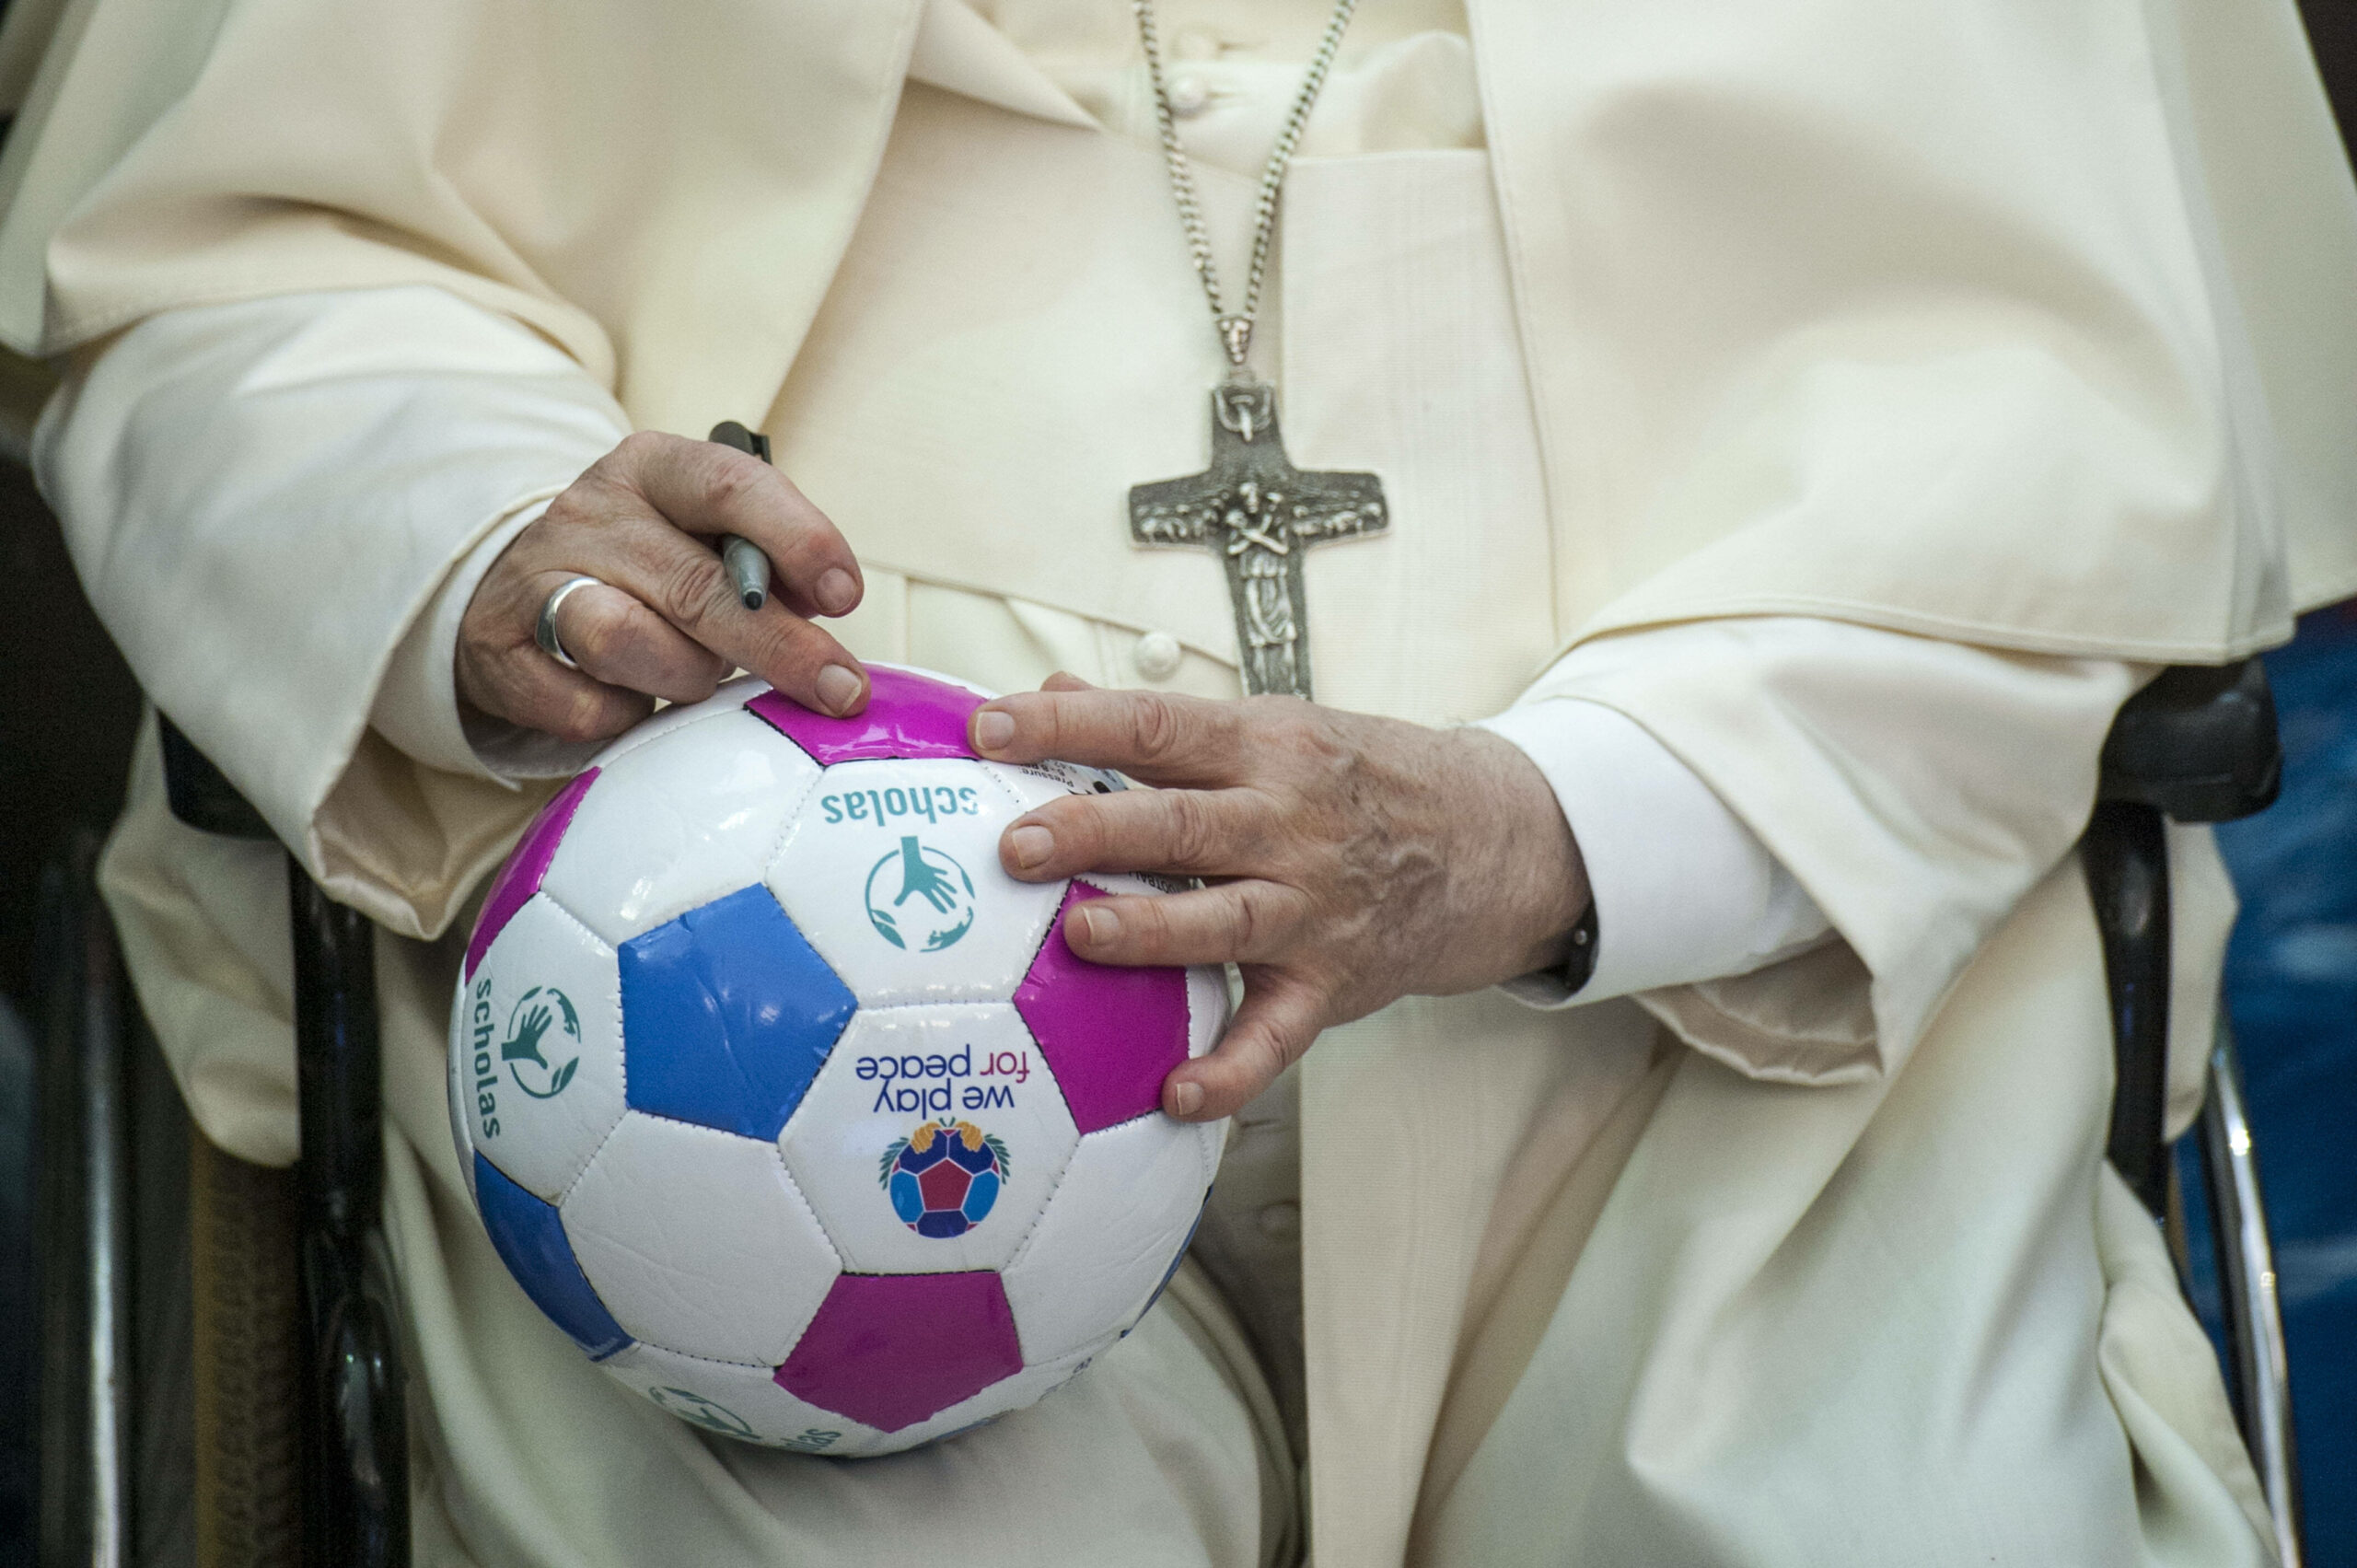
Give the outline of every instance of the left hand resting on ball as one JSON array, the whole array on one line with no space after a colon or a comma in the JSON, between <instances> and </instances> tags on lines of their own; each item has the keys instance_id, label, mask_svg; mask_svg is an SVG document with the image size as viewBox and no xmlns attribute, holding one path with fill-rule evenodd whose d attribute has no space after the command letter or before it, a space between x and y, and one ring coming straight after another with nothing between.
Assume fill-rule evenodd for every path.
<instances>
[{"instance_id":1,"label":"left hand resting on ball","mask_svg":"<svg viewBox=\"0 0 2357 1568\"><path fill-rule=\"evenodd\" d=\"M1544 776L1518 748L1481 729L1440 730L1273 696L1222 703L1148 692L1099 691L1060 674L1039 691L993 700L974 715L971 738L981 756L1019 764L1053 758L1119 770L1158 788L1057 800L1017 819L1001 838L1002 864L1016 878L1043 882L1090 871L1147 871L1206 878L1210 886L1171 896L1092 899L1067 912L1064 937L1080 957L1108 964L1239 964L1246 997L1217 1050L1172 1072L1163 1087L1164 1109L1188 1121L1228 1116L1261 1091L1328 1027L1364 1016L1406 994L1457 994L1560 962L1590 895L1578 847Z\"/></svg>"}]
</instances>

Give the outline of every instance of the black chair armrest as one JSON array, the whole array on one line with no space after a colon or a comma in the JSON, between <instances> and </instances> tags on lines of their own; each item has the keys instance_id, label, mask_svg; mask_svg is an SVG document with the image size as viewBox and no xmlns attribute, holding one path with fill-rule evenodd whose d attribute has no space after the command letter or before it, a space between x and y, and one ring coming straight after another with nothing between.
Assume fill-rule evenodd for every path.
<instances>
[{"instance_id":1,"label":"black chair armrest","mask_svg":"<svg viewBox=\"0 0 2357 1568\"><path fill-rule=\"evenodd\" d=\"M2100 800L2148 805L2172 819L2189 823L2221 822L2248 816L2272 804L2281 789L2282 755L2275 710L2263 663L2254 656L2231 667L2171 667L2121 707L2101 753Z\"/></svg>"},{"instance_id":2,"label":"black chair armrest","mask_svg":"<svg viewBox=\"0 0 2357 1568\"><path fill-rule=\"evenodd\" d=\"M2281 788L2282 753L2272 698L2262 662L2255 656L2230 667L2171 667L2121 707L2103 749L2098 797L2080 847L2103 945L2114 1032L2116 1080L2107 1156L2149 1211L2159 1216L2166 1203L2168 1156L2165 1140L2171 921L2164 819L2213 823L2250 815L2272 803Z\"/></svg>"},{"instance_id":3,"label":"black chair armrest","mask_svg":"<svg viewBox=\"0 0 2357 1568\"><path fill-rule=\"evenodd\" d=\"M261 815L171 721L159 712L157 719L168 806L176 819L201 831L244 840L269 840L276 837Z\"/></svg>"}]
</instances>

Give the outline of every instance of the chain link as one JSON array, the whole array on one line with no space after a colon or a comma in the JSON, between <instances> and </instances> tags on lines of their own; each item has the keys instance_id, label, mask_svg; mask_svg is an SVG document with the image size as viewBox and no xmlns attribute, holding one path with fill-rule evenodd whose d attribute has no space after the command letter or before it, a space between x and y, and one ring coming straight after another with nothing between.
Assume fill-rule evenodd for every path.
<instances>
[{"instance_id":1,"label":"chain link","mask_svg":"<svg viewBox=\"0 0 2357 1568\"><path fill-rule=\"evenodd\" d=\"M1132 0L1155 107L1158 128L1174 195L1195 268L1202 282L1218 333L1235 375L1245 373L1284 175L1340 48L1358 0L1339 1L1263 170L1254 207L1255 223L1245 296L1237 312L1225 308L1211 242L1197 198L1189 160L1178 140L1175 112L1167 87L1153 0Z\"/></svg>"}]
</instances>

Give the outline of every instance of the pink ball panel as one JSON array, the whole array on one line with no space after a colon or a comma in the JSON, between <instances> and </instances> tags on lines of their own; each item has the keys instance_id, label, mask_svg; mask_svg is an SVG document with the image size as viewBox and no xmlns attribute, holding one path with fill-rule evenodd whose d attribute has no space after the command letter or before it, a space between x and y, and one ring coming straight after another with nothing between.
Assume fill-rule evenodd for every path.
<instances>
[{"instance_id":1,"label":"pink ball panel","mask_svg":"<svg viewBox=\"0 0 2357 1568\"><path fill-rule=\"evenodd\" d=\"M847 719L820 714L772 690L751 700L745 706L796 743L822 766L853 761L885 759L970 758L974 755L968 743L968 721L985 700L972 691L904 670L870 666L870 703L862 714Z\"/></svg>"},{"instance_id":2,"label":"pink ball panel","mask_svg":"<svg viewBox=\"0 0 2357 1568\"><path fill-rule=\"evenodd\" d=\"M536 894L568 826L600 770L593 765L573 779L534 818L495 877L469 941L463 966L465 979L471 980L482 957L517 912Z\"/></svg>"},{"instance_id":3,"label":"pink ball panel","mask_svg":"<svg viewBox=\"0 0 2357 1568\"><path fill-rule=\"evenodd\" d=\"M1071 888L1026 979L1015 993L1014 1003L1046 1058L1078 1129L1083 1134L1130 1121L1158 1109L1164 1077L1189 1058L1189 1013L1185 970L1173 967L1133 968L1098 965L1079 958L1063 936L1064 915L1081 900L1107 896L1099 889L1075 881Z\"/></svg>"},{"instance_id":4,"label":"pink ball panel","mask_svg":"<svg viewBox=\"0 0 2357 1568\"><path fill-rule=\"evenodd\" d=\"M773 1380L804 1401L888 1433L908 1428L1022 1370L1023 1363L1011 1309L995 1271L938 1274L842 1275Z\"/></svg>"}]
</instances>

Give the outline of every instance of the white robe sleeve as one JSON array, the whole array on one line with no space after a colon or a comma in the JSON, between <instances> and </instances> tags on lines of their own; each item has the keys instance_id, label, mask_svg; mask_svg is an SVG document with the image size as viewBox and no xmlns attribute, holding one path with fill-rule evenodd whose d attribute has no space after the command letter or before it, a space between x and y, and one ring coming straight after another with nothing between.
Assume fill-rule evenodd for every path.
<instances>
[{"instance_id":1,"label":"white robe sleeve","mask_svg":"<svg viewBox=\"0 0 2357 1568\"><path fill-rule=\"evenodd\" d=\"M1808 947L1827 935L1829 923L1797 881L1703 782L1636 722L1615 709L1579 699L1525 703L1479 724L1522 749L1546 775L1579 845L1597 917L1597 941L1583 983L1573 987L1557 972L1520 977L1504 987L1518 999L1542 1008L1585 1004L1669 985L1749 972Z\"/></svg>"},{"instance_id":2,"label":"white robe sleeve","mask_svg":"<svg viewBox=\"0 0 2357 1568\"><path fill-rule=\"evenodd\" d=\"M621 408L574 361L525 327L431 287L284 296L165 312L138 324L73 377L42 416L34 463L94 605L150 697L230 778L332 894L404 935L436 934L534 804L477 762L458 729L447 657L467 588L437 597L458 563L486 565L498 542L630 430Z\"/></svg>"},{"instance_id":3,"label":"white robe sleeve","mask_svg":"<svg viewBox=\"0 0 2357 1568\"><path fill-rule=\"evenodd\" d=\"M1597 639L1569 653L1489 727L1521 745L1549 775L1590 867L1599 942L1590 990L1531 999L1580 1002L1629 993L1689 1043L1753 1076L1799 1083L1844 1083L1896 1067L1982 942L2077 840L2095 796L2101 746L2118 707L2154 671L2149 665L2007 653L1826 620L1769 616L1701 621ZM1840 940L1811 942L1822 921Z\"/></svg>"}]
</instances>

